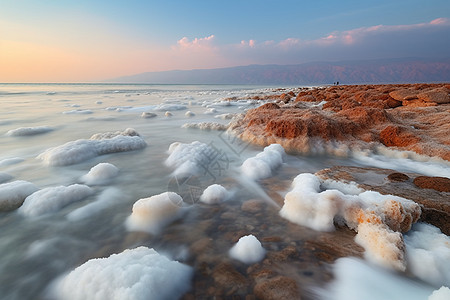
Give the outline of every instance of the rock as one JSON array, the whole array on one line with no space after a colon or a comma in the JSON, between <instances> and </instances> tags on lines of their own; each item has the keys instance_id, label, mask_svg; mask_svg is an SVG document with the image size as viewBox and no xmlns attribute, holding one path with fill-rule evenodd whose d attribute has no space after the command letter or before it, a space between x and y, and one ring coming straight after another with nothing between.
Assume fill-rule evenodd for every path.
<instances>
[{"instance_id":1,"label":"rock","mask_svg":"<svg viewBox=\"0 0 450 300\"><path fill-rule=\"evenodd\" d=\"M413 183L418 187L424 189L432 189L441 192L446 192L450 193L450 178L440 177L419 176L414 179Z\"/></svg>"},{"instance_id":2,"label":"rock","mask_svg":"<svg viewBox=\"0 0 450 300\"><path fill-rule=\"evenodd\" d=\"M414 99L412 100L403 100L402 103L403 106L412 107L423 107L436 106L437 104L433 102L428 102L421 99Z\"/></svg>"},{"instance_id":3,"label":"rock","mask_svg":"<svg viewBox=\"0 0 450 300\"><path fill-rule=\"evenodd\" d=\"M445 89L434 89L434 90L422 92L417 95L419 99L424 101L427 102L433 102L439 104L443 104L450 103L450 97L448 91Z\"/></svg>"},{"instance_id":4,"label":"rock","mask_svg":"<svg viewBox=\"0 0 450 300\"><path fill-rule=\"evenodd\" d=\"M405 147L410 145L419 143L421 139L417 137L404 127L390 125L392 126L388 126L380 132L380 140L383 145L390 147Z\"/></svg>"},{"instance_id":5,"label":"rock","mask_svg":"<svg viewBox=\"0 0 450 300\"><path fill-rule=\"evenodd\" d=\"M246 294L248 284L249 284L245 276L235 269L232 265L228 263L222 262L215 267L213 271L212 276L214 280L216 289L222 290L224 293L229 295L234 294Z\"/></svg>"},{"instance_id":6,"label":"rock","mask_svg":"<svg viewBox=\"0 0 450 300\"><path fill-rule=\"evenodd\" d=\"M409 176L408 176L405 174L396 172L394 173L389 174L387 178L391 181L396 182L401 182L409 180Z\"/></svg>"},{"instance_id":7,"label":"rock","mask_svg":"<svg viewBox=\"0 0 450 300\"><path fill-rule=\"evenodd\" d=\"M252 213L256 213L261 211L264 205L264 202L260 200L256 199L252 199L245 201L241 206L241 210L247 212Z\"/></svg>"},{"instance_id":8,"label":"rock","mask_svg":"<svg viewBox=\"0 0 450 300\"><path fill-rule=\"evenodd\" d=\"M402 101L397 100L390 98L391 99L387 99L386 103L389 108L395 108L403 105L402 102Z\"/></svg>"},{"instance_id":9,"label":"rock","mask_svg":"<svg viewBox=\"0 0 450 300\"><path fill-rule=\"evenodd\" d=\"M417 93L418 92L410 89L399 89L401 90L396 90L389 93L389 96L396 100L400 101L405 100L411 100L416 99L418 98Z\"/></svg>"},{"instance_id":10,"label":"rock","mask_svg":"<svg viewBox=\"0 0 450 300\"><path fill-rule=\"evenodd\" d=\"M315 97L312 95L300 95L300 94L296 97L295 101L297 102L301 101L308 102L315 102L317 101Z\"/></svg>"},{"instance_id":11,"label":"rock","mask_svg":"<svg viewBox=\"0 0 450 300\"><path fill-rule=\"evenodd\" d=\"M254 288L254 293L258 299L267 300L279 300L283 299L287 300L294 299L300 299L299 293L299 289L295 280L288 277L282 276L276 276L278 277L263 280L257 283Z\"/></svg>"},{"instance_id":12,"label":"rock","mask_svg":"<svg viewBox=\"0 0 450 300\"><path fill-rule=\"evenodd\" d=\"M316 175L325 180L330 179L340 181L347 181L349 177L363 189L376 191L382 194L389 194L405 198L413 201L419 204L423 210L419 220L433 225L440 228L443 233L450 235L450 205L447 193L438 191L434 189L422 188L418 187L412 180L400 181L390 181L384 179L396 171L388 169L367 168L338 166L316 172ZM436 177L428 177L413 173L405 173L410 178L415 178L426 177L415 181L418 182L422 181L427 182L431 186L441 189L448 189L448 178Z\"/></svg>"},{"instance_id":13,"label":"rock","mask_svg":"<svg viewBox=\"0 0 450 300\"><path fill-rule=\"evenodd\" d=\"M280 109L280 106L275 103L267 103L265 104L264 104L257 109L262 110L267 110L276 109Z\"/></svg>"}]
</instances>

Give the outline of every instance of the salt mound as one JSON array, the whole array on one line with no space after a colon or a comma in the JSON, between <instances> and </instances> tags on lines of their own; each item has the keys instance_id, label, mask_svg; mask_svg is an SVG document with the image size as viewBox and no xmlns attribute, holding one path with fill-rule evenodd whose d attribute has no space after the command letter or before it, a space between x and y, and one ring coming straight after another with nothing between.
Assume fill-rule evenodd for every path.
<instances>
[{"instance_id":1,"label":"salt mound","mask_svg":"<svg viewBox=\"0 0 450 300\"><path fill-rule=\"evenodd\" d=\"M7 211L15 209L21 206L25 199L27 197L38 190L38 189L35 185L31 183L26 181L19 180L11 182L8 183L0 184L0 211Z\"/></svg>"},{"instance_id":2,"label":"salt mound","mask_svg":"<svg viewBox=\"0 0 450 300\"><path fill-rule=\"evenodd\" d=\"M418 223L413 226L413 228L404 238L406 246L408 269L416 276L424 281L434 285L435 286L450 285L450 237L442 233L439 228L423 223Z\"/></svg>"},{"instance_id":3,"label":"salt mound","mask_svg":"<svg viewBox=\"0 0 450 300\"><path fill-rule=\"evenodd\" d=\"M149 112L142 112L141 117L143 118L147 118L145 119L149 118L153 118L157 116L157 114Z\"/></svg>"},{"instance_id":4,"label":"salt mound","mask_svg":"<svg viewBox=\"0 0 450 300\"><path fill-rule=\"evenodd\" d=\"M198 175L202 171L207 171L206 169L211 162L211 157L214 157L218 155L218 150L206 144L197 141L191 142L193 143L187 144L176 142L171 144L168 151L170 155L165 162L167 166L175 168L174 175Z\"/></svg>"},{"instance_id":5,"label":"salt mound","mask_svg":"<svg viewBox=\"0 0 450 300\"><path fill-rule=\"evenodd\" d=\"M328 190L322 191L322 182L316 175L304 173L297 176L292 183L292 190L286 194L284 204L279 213L284 218L294 223L321 231L334 231L334 222L340 222L357 231L356 242L365 248L365 257L370 260L379 264L399 270L405 270L404 244L400 231L405 232L419 219L421 212L420 206L416 203L407 199L390 195L385 195L372 191L367 191L357 194L345 194L339 190ZM357 191L354 186L346 187L334 184L334 186L339 187L344 191L349 191L353 193Z\"/></svg>"},{"instance_id":6,"label":"salt mound","mask_svg":"<svg viewBox=\"0 0 450 300\"><path fill-rule=\"evenodd\" d=\"M188 108L184 105L178 104L158 104L154 109L154 110L159 111L173 111L184 110Z\"/></svg>"},{"instance_id":7,"label":"salt mound","mask_svg":"<svg viewBox=\"0 0 450 300\"><path fill-rule=\"evenodd\" d=\"M145 247L139 247L117 254L113 254L106 258L91 259L61 278L51 285L49 295L53 299L78 300L131 299L135 300L160 299L178 299L190 289L190 283L193 273L192 268L176 261L172 261L152 249Z\"/></svg>"},{"instance_id":8,"label":"salt mound","mask_svg":"<svg viewBox=\"0 0 450 300\"><path fill-rule=\"evenodd\" d=\"M47 126L38 126L36 127L21 127L16 129L10 130L6 133L6 135L11 136L28 136L41 134L49 132L55 130L51 127Z\"/></svg>"},{"instance_id":9,"label":"salt mound","mask_svg":"<svg viewBox=\"0 0 450 300\"><path fill-rule=\"evenodd\" d=\"M198 123L185 123L182 127L182 128L206 130L212 130L223 131L227 130L228 126L228 125L218 123L214 122L202 122Z\"/></svg>"},{"instance_id":10,"label":"salt mound","mask_svg":"<svg viewBox=\"0 0 450 300\"><path fill-rule=\"evenodd\" d=\"M90 110L77 109L75 110L65 111L61 113L65 114L90 114L94 113Z\"/></svg>"},{"instance_id":11,"label":"salt mound","mask_svg":"<svg viewBox=\"0 0 450 300\"><path fill-rule=\"evenodd\" d=\"M47 149L37 157L49 165L59 166L75 164L100 155L112 153L129 151L141 149L147 146L146 142L132 129L128 129L123 132L117 132L101 133L93 135L89 140L83 139L72 141L57 147Z\"/></svg>"},{"instance_id":12,"label":"salt mound","mask_svg":"<svg viewBox=\"0 0 450 300\"><path fill-rule=\"evenodd\" d=\"M433 288L429 286L408 278L404 276L400 276L396 273L370 264L362 260L354 258L340 258L333 264L333 281L327 286L325 290L319 290L320 299L327 300L378 300L382 299L397 300L421 300L426 299L432 293Z\"/></svg>"},{"instance_id":13,"label":"salt mound","mask_svg":"<svg viewBox=\"0 0 450 300\"><path fill-rule=\"evenodd\" d=\"M245 160L241 167L241 170L244 175L254 180L264 179L272 176L272 172L277 168L283 163L283 156L286 154L282 146L278 144L272 144L264 148L263 152L259 153L254 157L249 158Z\"/></svg>"},{"instance_id":14,"label":"salt mound","mask_svg":"<svg viewBox=\"0 0 450 300\"><path fill-rule=\"evenodd\" d=\"M428 300L446 300L450 299L450 290L448 287L442 286L439 290L435 290L429 297Z\"/></svg>"},{"instance_id":15,"label":"salt mound","mask_svg":"<svg viewBox=\"0 0 450 300\"><path fill-rule=\"evenodd\" d=\"M232 258L240 261L247 264L252 264L261 261L265 256L266 252L257 238L253 235L248 235L240 238L238 242L230 249L229 253Z\"/></svg>"},{"instance_id":16,"label":"salt mound","mask_svg":"<svg viewBox=\"0 0 450 300\"><path fill-rule=\"evenodd\" d=\"M195 113L191 111L187 111L185 114L185 116L190 117L196 116L195 115Z\"/></svg>"},{"instance_id":17,"label":"salt mound","mask_svg":"<svg viewBox=\"0 0 450 300\"><path fill-rule=\"evenodd\" d=\"M25 199L22 206L18 210L19 213L25 216L31 217L35 217L60 210L63 207L71 203L82 200L87 197L93 194L93 190L85 185L74 184L69 186L47 187L32 194Z\"/></svg>"},{"instance_id":18,"label":"salt mound","mask_svg":"<svg viewBox=\"0 0 450 300\"><path fill-rule=\"evenodd\" d=\"M156 235L166 226L180 217L182 212L180 205L184 201L179 195L173 192L166 192L161 194L152 196L148 198L140 199L134 203L131 214L126 221L127 229L131 231L142 231L151 233Z\"/></svg>"},{"instance_id":19,"label":"salt mound","mask_svg":"<svg viewBox=\"0 0 450 300\"><path fill-rule=\"evenodd\" d=\"M205 189L200 197L200 201L201 201L208 204L216 204L227 200L230 196L229 192L222 186L217 184L214 184L209 186Z\"/></svg>"},{"instance_id":20,"label":"salt mound","mask_svg":"<svg viewBox=\"0 0 450 300\"><path fill-rule=\"evenodd\" d=\"M118 175L119 169L115 166L109 163L100 163L93 167L92 167L88 173L80 178L83 183L90 185L101 185L108 184L112 179Z\"/></svg>"},{"instance_id":21,"label":"salt mound","mask_svg":"<svg viewBox=\"0 0 450 300\"><path fill-rule=\"evenodd\" d=\"M123 199L124 196L119 189L113 187L109 187L111 188L106 189L99 195L95 201L74 210L67 215L67 219L71 221L79 221L100 213L104 210Z\"/></svg>"}]
</instances>

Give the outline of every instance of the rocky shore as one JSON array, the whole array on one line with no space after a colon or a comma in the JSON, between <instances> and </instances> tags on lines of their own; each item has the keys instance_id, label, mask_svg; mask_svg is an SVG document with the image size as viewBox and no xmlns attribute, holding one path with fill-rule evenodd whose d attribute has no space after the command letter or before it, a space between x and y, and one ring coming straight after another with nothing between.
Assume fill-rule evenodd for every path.
<instances>
[{"instance_id":1,"label":"rocky shore","mask_svg":"<svg viewBox=\"0 0 450 300\"><path fill-rule=\"evenodd\" d=\"M347 155L353 150L376 149L382 146L450 161L450 95L450 84L402 84L400 85L365 85L306 88L295 91L285 91L281 94L254 98L276 100L249 111L230 126L229 130L238 135L241 139L264 146L273 143L280 143L287 151L303 153L315 153L325 152L337 155Z\"/></svg>"}]
</instances>

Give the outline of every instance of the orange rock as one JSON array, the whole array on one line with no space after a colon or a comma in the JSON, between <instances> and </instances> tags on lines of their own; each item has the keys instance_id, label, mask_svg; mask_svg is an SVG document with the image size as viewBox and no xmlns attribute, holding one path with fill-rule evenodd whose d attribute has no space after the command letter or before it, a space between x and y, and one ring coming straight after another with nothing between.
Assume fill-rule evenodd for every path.
<instances>
[{"instance_id":1,"label":"orange rock","mask_svg":"<svg viewBox=\"0 0 450 300\"><path fill-rule=\"evenodd\" d=\"M401 90L396 90L389 93L389 96L396 100L402 101L405 100L411 100L416 99L418 98L417 93L418 92L410 89L399 89Z\"/></svg>"},{"instance_id":2,"label":"orange rock","mask_svg":"<svg viewBox=\"0 0 450 300\"><path fill-rule=\"evenodd\" d=\"M446 88L442 89L443 88L439 89L436 89L428 91L423 92L418 94L418 98L426 102L431 102L439 104L443 104L450 103L450 97L448 92Z\"/></svg>"},{"instance_id":3,"label":"orange rock","mask_svg":"<svg viewBox=\"0 0 450 300\"><path fill-rule=\"evenodd\" d=\"M405 147L420 142L420 138L416 136L410 132L404 127L392 125L388 126L380 132L380 140L385 146L392 147L392 146L397 147Z\"/></svg>"},{"instance_id":4,"label":"orange rock","mask_svg":"<svg viewBox=\"0 0 450 300\"><path fill-rule=\"evenodd\" d=\"M419 176L414 179L413 183L417 186L424 189L433 189L440 192L446 192L450 193L450 178L440 177Z\"/></svg>"}]
</instances>

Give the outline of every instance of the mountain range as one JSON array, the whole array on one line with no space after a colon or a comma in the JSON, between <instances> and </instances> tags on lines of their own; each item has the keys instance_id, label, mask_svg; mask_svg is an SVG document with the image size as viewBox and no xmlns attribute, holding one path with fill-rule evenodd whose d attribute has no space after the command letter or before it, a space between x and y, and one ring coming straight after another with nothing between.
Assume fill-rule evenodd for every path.
<instances>
[{"instance_id":1,"label":"mountain range","mask_svg":"<svg viewBox=\"0 0 450 300\"><path fill-rule=\"evenodd\" d=\"M316 62L292 65L253 65L223 68L209 69L178 70L155 72L149 72L107 80L107 82L124 83L175 84L242 84L265 85L304 85L331 84L335 82L342 84L394 83L441 82L450 82L450 58L435 60L420 58L404 58L399 59L329 62Z\"/></svg>"}]
</instances>

